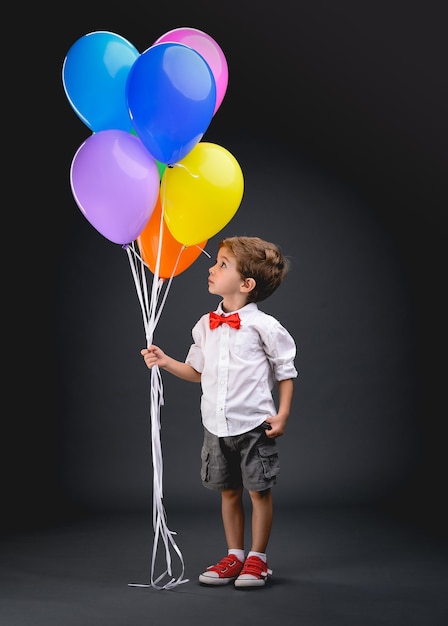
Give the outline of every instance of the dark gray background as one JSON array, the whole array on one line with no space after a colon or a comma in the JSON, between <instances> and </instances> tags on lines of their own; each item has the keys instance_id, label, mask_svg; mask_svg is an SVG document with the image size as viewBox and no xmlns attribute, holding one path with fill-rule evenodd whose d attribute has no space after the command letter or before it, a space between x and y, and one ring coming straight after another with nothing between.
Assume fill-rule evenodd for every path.
<instances>
[{"instance_id":1,"label":"dark gray background","mask_svg":"<svg viewBox=\"0 0 448 626\"><path fill-rule=\"evenodd\" d=\"M200 0L191 2L67 5L55 25L53 12L40 6L32 10L8 94L17 106L10 130L14 137L15 231L21 264L9 272L12 320L6 396L11 395L6 420L13 454L6 473L3 523L12 527L45 525L83 511L142 511L151 506L152 473L149 428L149 377L139 353L145 342L141 314L126 253L100 235L83 217L70 193L69 170L74 153L90 133L71 108L62 88L61 65L71 45L80 37L98 29L121 34L143 52L160 35L181 25L203 29L221 45L229 65L229 83L226 96L203 139L227 148L240 163L246 184L242 204L232 221L206 245L213 258L220 237L235 234L257 235L279 243L293 265L281 289L260 307L277 317L297 340L300 376L287 432L280 441L282 469L276 492L278 506L375 503L439 532L446 532L445 491L445 320L444 315L447 185L447 146L446 13L443 2L307 1L210 3ZM215 505L198 480L200 443L199 387L163 375L166 401L161 416L166 511ZM209 259L204 254L174 281L154 339L172 355L183 359L190 344L190 329L200 315L218 303L206 290Z\"/></svg>"}]
</instances>

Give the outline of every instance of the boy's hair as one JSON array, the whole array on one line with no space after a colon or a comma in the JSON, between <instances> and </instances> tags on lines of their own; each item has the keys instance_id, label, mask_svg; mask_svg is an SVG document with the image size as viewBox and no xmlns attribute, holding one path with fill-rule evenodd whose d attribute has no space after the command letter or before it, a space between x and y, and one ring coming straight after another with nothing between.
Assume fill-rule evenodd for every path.
<instances>
[{"instance_id":1,"label":"boy's hair","mask_svg":"<svg viewBox=\"0 0 448 626\"><path fill-rule=\"evenodd\" d=\"M289 269L289 264L278 246L272 243L265 241L258 237L242 236L235 236L221 240L217 249L224 247L234 255L237 261L237 268L242 278L253 278L257 285L248 295L248 302L258 302L267 298L278 288Z\"/></svg>"}]
</instances>

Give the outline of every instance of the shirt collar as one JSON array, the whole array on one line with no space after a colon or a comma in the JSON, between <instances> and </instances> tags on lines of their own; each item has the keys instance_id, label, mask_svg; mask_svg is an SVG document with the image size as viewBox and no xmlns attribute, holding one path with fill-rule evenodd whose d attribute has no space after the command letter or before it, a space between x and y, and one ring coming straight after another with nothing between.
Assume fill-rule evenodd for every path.
<instances>
[{"instance_id":1,"label":"shirt collar","mask_svg":"<svg viewBox=\"0 0 448 626\"><path fill-rule=\"evenodd\" d=\"M222 308L222 300L218 306L215 312L220 315L226 316L236 312L238 313L242 322L248 317L258 310L257 303L253 302L247 304L239 310L230 312L224 312Z\"/></svg>"}]
</instances>

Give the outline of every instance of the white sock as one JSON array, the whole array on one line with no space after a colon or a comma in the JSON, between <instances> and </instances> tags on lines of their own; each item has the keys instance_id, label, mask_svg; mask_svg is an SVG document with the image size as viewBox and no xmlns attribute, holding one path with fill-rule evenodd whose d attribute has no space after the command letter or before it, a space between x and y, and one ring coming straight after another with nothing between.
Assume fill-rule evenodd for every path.
<instances>
[{"instance_id":1,"label":"white sock","mask_svg":"<svg viewBox=\"0 0 448 626\"><path fill-rule=\"evenodd\" d=\"M245 558L245 553L243 549L238 549L234 548L236 549L230 549L228 550L228 554L233 554L240 560L238 561L244 562Z\"/></svg>"},{"instance_id":2,"label":"white sock","mask_svg":"<svg viewBox=\"0 0 448 626\"><path fill-rule=\"evenodd\" d=\"M265 564L267 561L267 557L265 553L262 553L254 551L249 551L248 556L255 556L259 557Z\"/></svg>"}]
</instances>

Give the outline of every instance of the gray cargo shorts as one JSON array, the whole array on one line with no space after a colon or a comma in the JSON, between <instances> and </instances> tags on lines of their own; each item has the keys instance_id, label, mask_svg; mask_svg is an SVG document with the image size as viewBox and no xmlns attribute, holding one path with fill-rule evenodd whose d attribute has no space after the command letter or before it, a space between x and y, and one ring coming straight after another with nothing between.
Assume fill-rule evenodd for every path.
<instances>
[{"instance_id":1,"label":"gray cargo shorts","mask_svg":"<svg viewBox=\"0 0 448 626\"><path fill-rule=\"evenodd\" d=\"M269 439L261 426L250 431L237 436L217 437L204 428L204 437L201 452L201 476L202 484L207 488L220 491L228 489L237 489L242 485L249 491L263 491L274 485L280 469L278 450L275 439Z\"/></svg>"}]
</instances>

